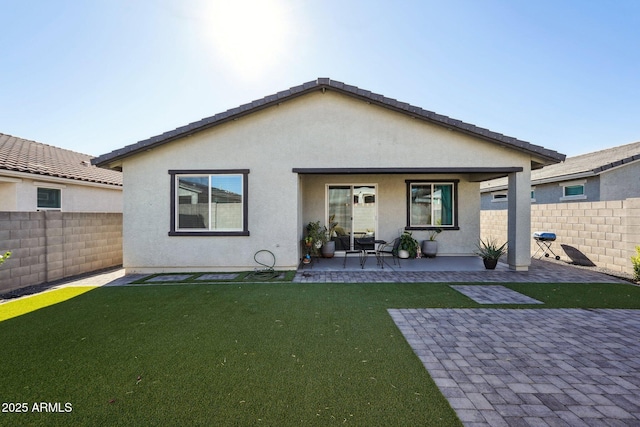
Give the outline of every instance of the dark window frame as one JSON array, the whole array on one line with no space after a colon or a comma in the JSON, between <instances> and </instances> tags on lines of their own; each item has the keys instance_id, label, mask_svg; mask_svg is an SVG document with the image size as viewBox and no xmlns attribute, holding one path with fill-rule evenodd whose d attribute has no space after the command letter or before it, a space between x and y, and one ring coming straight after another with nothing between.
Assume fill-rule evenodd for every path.
<instances>
[{"instance_id":1,"label":"dark window frame","mask_svg":"<svg viewBox=\"0 0 640 427\"><path fill-rule=\"evenodd\" d=\"M169 170L171 199L170 202L170 227L169 236L249 236L248 223L248 179L249 169L195 169L191 170ZM243 175L243 192L242 196L243 210L243 223L242 230L234 231L214 231L210 230L196 231L191 231L177 230L176 225L177 191L176 182L179 175Z\"/></svg>"},{"instance_id":2,"label":"dark window frame","mask_svg":"<svg viewBox=\"0 0 640 427\"><path fill-rule=\"evenodd\" d=\"M59 188L54 188L43 186L37 186L37 196L36 205L38 210L62 210L62 190ZM48 198L50 194L49 192L56 192L56 196L53 200L56 202L57 206L40 206L41 196L41 190L48 192L42 195L46 194Z\"/></svg>"},{"instance_id":3,"label":"dark window frame","mask_svg":"<svg viewBox=\"0 0 640 427\"><path fill-rule=\"evenodd\" d=\"M433 180L424 180L408 179L405 180L406 186L406 223L405 230L437 230L435 229L444 230L459 230L458 213L458 189L459 179ZM412 184L452 184L453 188L453 225L418 226L411 226L411 190Z\"/></svg>"}]
</instances>

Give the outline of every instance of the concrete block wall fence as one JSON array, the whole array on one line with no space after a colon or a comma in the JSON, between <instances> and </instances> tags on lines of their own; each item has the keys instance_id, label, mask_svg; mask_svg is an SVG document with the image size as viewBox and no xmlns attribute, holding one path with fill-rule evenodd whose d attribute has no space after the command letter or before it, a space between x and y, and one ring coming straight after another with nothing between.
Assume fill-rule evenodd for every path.
<instances>
[{"instance_id":1,"label":"concrete block wall fence","mask_svg":"<svg viewBox=\"0 0 640 427\"><path fill-rule=\"evenodd\" d=\"M595 265L612 271L633 274L633 269L630 258L635 253L635 246L640 245L640 198L614 201L586 202L570 202L550 204L532 204L531 221L531 231L547 231L554 232L557 238L552 247L555 253L561 256L561 260L572 261L569 256L561 246L565 244L575 257L576 249ZM507 240L507 210L482 210L481 215L481 238L495 238L502 242ZM532 255L538 247L531 238Z\"/></svg>"},{"instance_id":2,"label":"concrete block wall fence","mask_svg":"<svg viewBox=\"0 0 640 427\"><path fill-rule=\"evenodd\" d=\"M0 293L6 292L28 286L44 283L120 265L122 264L122 213L94 213L47 211L38 212L0 212L0 252L11 251L12 255L0 268Z\"/></svg>"}]
</instances>

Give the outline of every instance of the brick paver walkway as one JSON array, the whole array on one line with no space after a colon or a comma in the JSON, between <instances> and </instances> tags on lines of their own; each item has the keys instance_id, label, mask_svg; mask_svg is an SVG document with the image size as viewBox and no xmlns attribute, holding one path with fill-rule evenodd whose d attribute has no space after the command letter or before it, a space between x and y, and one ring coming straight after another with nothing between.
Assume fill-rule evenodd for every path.
<instances>
[{"instance_id":1,"label":"brick paver walkway","mask_svg":"<svg viewBox=\"0 0 640 427\"><path fill-rule=\"evenodd\" d=\"M640 310L576 309L392 309L389 313L442 392L466 426L640 426Z\"/></svg>"},{"instance_id":2,"label":"brick paver walkway","mask_svg":"<svg viewBox=\"0 0 640 427\"><path fill-rule=\"evenodd\" d=\"M452 288L472 299L476 302L482 304L543 304L542 302L505 287L498 285L451 285Z\"/></svg>"},{"instance_id":3,"label":"brick paver walkway","mask_svg":"<svg viewBox=\"0 0 640 427\"><path fill-rule=\"evenodd\" d=\"M629 283L624 280L595 271L545 261L533 260L529 271L525 272L489 270L473 271L392 271L378 269L359 271L327 271L308 269L299 270L293 281L297 283L402 283L429 282L466 283L474 282L481 283Z\"/></svg>"}]
</instances>

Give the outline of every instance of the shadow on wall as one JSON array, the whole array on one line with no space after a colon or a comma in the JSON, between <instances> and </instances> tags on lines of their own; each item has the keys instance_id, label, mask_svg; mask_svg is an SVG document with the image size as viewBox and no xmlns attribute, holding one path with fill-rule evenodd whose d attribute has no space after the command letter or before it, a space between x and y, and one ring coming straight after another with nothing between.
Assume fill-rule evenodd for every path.
<instances>
[{"instance_id":1,"label":"shadow on wall","mask_svg":"<svg viewBox=\"0 0 640 427\"><path fill-rule=\"evenodd\" d=\"M562 249L563 249L567 256L571 259L571 263L577 265L583 266L594 267L595 265L585 254L576 248L565 244L561 244Z\"/></svg>"}]
</instances>

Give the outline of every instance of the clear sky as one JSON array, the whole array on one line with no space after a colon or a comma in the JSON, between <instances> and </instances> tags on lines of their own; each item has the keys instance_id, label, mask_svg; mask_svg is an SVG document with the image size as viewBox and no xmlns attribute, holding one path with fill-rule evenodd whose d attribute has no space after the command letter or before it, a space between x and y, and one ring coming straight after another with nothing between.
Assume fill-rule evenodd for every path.
<instances>
[{"instance_id":1,"label":"clear sky","mask_svg":"<svg viewBox=\"0 0 640 427\"><path fill-rule=\"evenodd\" d=\"M419 1L327 0L0 0L2 27L0 43L0 132L93 155L100 155L200 119L320 77L327 77L536 144L571 156L640 140L640 0L425 0Z\"/></svg>"}]
</instances>

